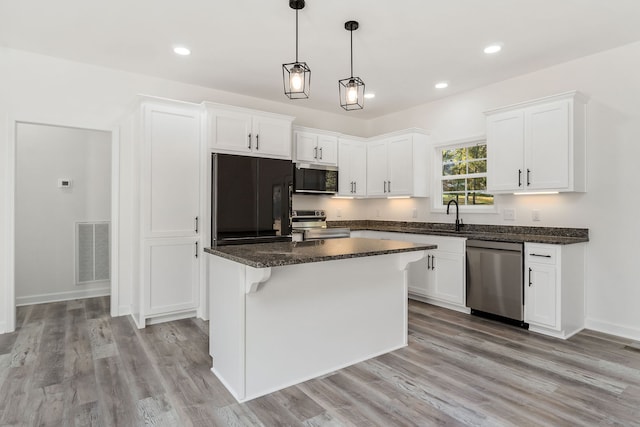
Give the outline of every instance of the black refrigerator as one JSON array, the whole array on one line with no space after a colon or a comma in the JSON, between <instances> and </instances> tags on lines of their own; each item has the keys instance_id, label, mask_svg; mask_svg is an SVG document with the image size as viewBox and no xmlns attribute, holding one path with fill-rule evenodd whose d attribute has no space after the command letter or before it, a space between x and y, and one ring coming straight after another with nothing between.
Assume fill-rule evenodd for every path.
<instances>
[{"instance_id":1,"label":"black refrigerator","mask_svg":"<svg viewBox=\"0 0 640 427\"><path fill-rule=\"evenodd\" d=\"M213 153L212 162L212 202L211 235L212 246L232 244L239 244L291 240L291 200L293 188L293 166L292 161Z\"/></svg>"}]
</instances>

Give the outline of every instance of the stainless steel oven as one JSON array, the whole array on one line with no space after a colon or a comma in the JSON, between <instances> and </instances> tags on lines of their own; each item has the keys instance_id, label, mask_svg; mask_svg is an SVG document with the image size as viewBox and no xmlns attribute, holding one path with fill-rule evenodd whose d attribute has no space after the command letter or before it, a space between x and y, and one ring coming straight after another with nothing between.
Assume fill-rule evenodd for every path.
<instances>
[{"instance_id":1,"label":"stainless steel oven","mask_svg":"<svg viewBox=\"0 0 640 427\"><path fill-rule=\"evenodd\" d=\"M320 210L294 210L292 213L292 226L293 240L317 240L335 238L341 238L350 237L350 229L346 228L328 228L326 222L326 215L324 211Z\"/></svg>"}]
</instances>

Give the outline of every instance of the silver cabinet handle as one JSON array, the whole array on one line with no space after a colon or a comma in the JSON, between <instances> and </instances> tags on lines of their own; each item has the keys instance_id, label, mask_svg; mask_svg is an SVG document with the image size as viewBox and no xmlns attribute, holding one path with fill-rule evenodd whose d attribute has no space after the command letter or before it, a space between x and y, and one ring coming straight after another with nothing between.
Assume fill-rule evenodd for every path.
<instances>
[{"instance_id":1,"label":"silver cabinet handle","mask_svg":"<svg viewBox=\"0 0 640 427\"><path fill-rule=\"evenodd\" d=\"M199 218L197 215L195 218L195 233L198 233L199 229Z\"/></svg>"},{"instance_id":2,"label":"silver cabinet handle","mask_svg":"<svg viewBox=\"0 0 640 427\"><path fill-rule=\"evenodd\" d=\"M319 159L322 160L323 158L323 149L321 146L319 149L319 155L320 155Z\"/></svg>"},{"instance_id":3,"label":"silver cabinet handle","mask_svg":"<svg viewBox=\"0 0 640 427\"><path fill-rule=\"evenodd\" d=\"M259 134L256 134L256 150L259 150Z\"/></svg>"},{"instance_id":4,"label":"silver cabinet handle","mask_svg":"<svg viewBox=\"0 0 640 427\"><path fill-rule=\"evenodd\" d=\"M199 245L197 241L195 243L195 258L198 258L198 247Z\"/></svg>"},{"instance_id":5,"label":"silver cabinet handle","mask_svg":"<svg viewBox=\"0 0 640 427\"><path fill-rule=\"evenodd\" d=\"M248 148L251 149L251 139L252 135L250 132L248 135Z\"/></svg>"}]
</instances>

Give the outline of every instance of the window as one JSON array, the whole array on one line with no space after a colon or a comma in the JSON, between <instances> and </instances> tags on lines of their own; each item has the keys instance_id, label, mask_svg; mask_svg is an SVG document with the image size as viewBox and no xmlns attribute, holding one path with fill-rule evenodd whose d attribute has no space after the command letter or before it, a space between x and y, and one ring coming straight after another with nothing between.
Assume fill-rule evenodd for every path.
<instances>
[{"instance_id":1,"label":"window","mask_svg":"<svg viewBox=\"0 0 640 427\"><path fill-rule=\"evenodd\" d=\"M443 207L451 200L456 200L460 206L493 206L495 197L487 192L487 146L486 141L475 141L462 144L443 146L437 149L438 157L441 165L439 177L439 195L435 207Z\"/></svg>"}]
</instances>

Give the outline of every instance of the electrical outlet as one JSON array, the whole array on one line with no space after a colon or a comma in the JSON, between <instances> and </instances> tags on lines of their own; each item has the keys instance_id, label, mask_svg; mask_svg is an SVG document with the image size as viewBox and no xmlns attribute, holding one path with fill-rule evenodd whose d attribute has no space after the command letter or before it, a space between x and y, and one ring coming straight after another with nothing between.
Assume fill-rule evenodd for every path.
<instances>
[{"instance_id":1,"label":"electrical outlet","mask_svg":"<svg viewBox=\"0 0 640 427\"><path fill-rule=\"evenodd\" d=\"M515 211L515 209L511 208L505 208L503 211L503 216L504 220L514 221L516 216Z\"/></svg>"},{"instance_id":2,"label":"electrical outlet","mask_svg":"<svg viewBox=\"0 0 640 427\"><path fill-rule=\"evenodd\" d=\"M418 211L417 209L413 209L412 214L412 218L417 218L418 216Z\"/></svg>"},{"instance_id":3,"label":"electrical outlet","mask_svg":"<svg viewBox=\"0 0 640 427\"><path fill-rule=\"evenodd\" d=\"M535 221L541 221L541 214L540 210L536 209L532 210L532 220Z\"/></svg>"}]
</instances>

